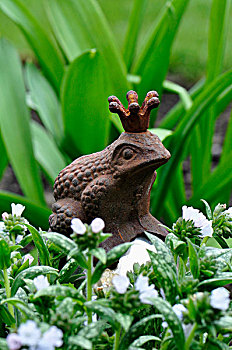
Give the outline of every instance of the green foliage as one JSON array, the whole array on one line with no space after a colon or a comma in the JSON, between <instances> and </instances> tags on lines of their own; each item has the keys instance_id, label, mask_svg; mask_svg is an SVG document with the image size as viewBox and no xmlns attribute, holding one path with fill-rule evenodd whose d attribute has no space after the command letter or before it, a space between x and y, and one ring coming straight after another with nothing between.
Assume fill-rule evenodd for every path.
<instances>
[{"instance_id":1,"label":"green foliage","mask_svg":"<svg viewBox=\"0 0 232 350\"><path fill-rule=\"evenodd\" d=\"M12 214L3 213L5 220L1 222L0 257L0 319L2 326L0 343L3 349L9 344L12 333L17 333L22 342L28 341L22 338L23 327L33 327L34 331L26 337L34 337L35 328L40 336L35 342L39 343L46 338L46 343L54 341L53 337L45 338L51 327L56 337L56 343L52 347L70 350L74 348L91 349L123 350L148 349L152 346L158 349L211 349L213 345L218 348L229 348L232 316L229 293L223 286L232 282L232 248L213 248L205 245L207 236L203 235L205 227L210 224L213 231L205 231L210 236L225 234L217 228L228 227L232 216L231 208L218 204L213 211L205 200L207 212L212 221L208 221L198 210L191 208L184 208L185 222L192 225L180 226L177 232L174 225L166 239L166 243L150 233L145 233L156 251L148 251L151 261L140 266L136 262L132 271L128 272L128 277L118 275L117 270L111 270L107 267L118 261L133 243L125 243L114 248L106 253L98 244L108 238L99 227L99 232L93 232L92 225L79 227L73 224L74 229L83 231L74 233L75 241L55 232L41 232L28 223L21 215L24 208L12 206ZM26 256L22 249L29 235L34 242L39 258L31 261L32 256ZM62 254L63 262L58 269L53 268L55 262ZM95 246L86 244L91 235L96 235ZM99 262L93 267L93 256L99 256ZM14 243L23 235L22 245ZM197 244L192 243L198 233ZM9 226L10 217L15 217ZM11 327L8 334L6 326ZM22 230L16 230L20 224Z\"/></svg>"}]
</instances>

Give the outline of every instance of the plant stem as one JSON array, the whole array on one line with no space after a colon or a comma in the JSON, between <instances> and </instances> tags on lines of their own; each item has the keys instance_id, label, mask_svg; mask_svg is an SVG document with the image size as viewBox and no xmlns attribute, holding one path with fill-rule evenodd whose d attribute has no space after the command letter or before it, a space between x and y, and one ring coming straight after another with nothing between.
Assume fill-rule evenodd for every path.
<instances>
[{"instance_id":1,"label":"plant stem","mask_svg":"<svg viewBox=\"0 0 232 350\"><path fill-rule=\"evenodd\" d=\"M206 237L204 237L201 244L200 245L201 248L203 245L204 244L206 244L209 238L207 235Z\"/></svg>"},{"instance_id":2,"label":"plant stem","mask_svg":"<svg viewBox=\"0 0 232 350\"><path fill-rule=\"evenodd\" d=\"M120 338L121 331L121 327L118 327L120 328L116 331L115 336L114 346L114 350L117 350L119 346Z\"/></svg>"},{"instance_id":3,"label":"plant stem","mask_svg":"<svg viewBox=\"0 0 232 350\"><path fill-rule=\"evenodd\" d=\"M88 262L87 260L88 265L87 274L87 301L91 301L92 299L92 286L91 282L92 272L92 256L90 253L88 256ZM92 323L92 311L88 310L90 311L87 311L88 317L88 324Z\"/></svg>"},{"instance_id":4,"label":"plant stem","mask_svg":"<svg viewBox=\"0 0 232 350\"><path fill-rule=\"evenodd\" d=\"M11 291L10 284L7 272L7 268L4 268L3 270L4 278L4 282L6 293L7 299L11 297ZM8 304L8 309L13 318L14 318L14 314L13 305L12 306L9 302Z\"/></svg>"},{"instance_id":5,"label":"plant stem","mask_svg":"<svg viewBox=\"0 0 232 350\"><path fill-rule=\"evenodd\" d=\"M198 326L196 322L193 326L188 338L187 339L186 343L185 344L185 350L187 350L191 347L190 346L195 334L195 332Z\"/></svg>"}]
</instances>

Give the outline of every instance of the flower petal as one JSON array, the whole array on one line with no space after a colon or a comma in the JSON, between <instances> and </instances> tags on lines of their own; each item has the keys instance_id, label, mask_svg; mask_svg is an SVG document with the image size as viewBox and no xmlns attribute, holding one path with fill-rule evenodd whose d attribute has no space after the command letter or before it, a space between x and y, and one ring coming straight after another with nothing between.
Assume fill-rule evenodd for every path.
<instances>
[{"instance_id":1,"label":"flower petal","mask_svg":"<svg viewBox=\"0 0 232 350\"><path fill-rule=\"evenodd\" d=\"M18 204L12 203L11 206L12 210L12 214L13 216L15 215L16 217L20 217L23 212L25 208L26 207L20 204Z\"/></svg>"},{"instance_id":2,"label":"flower petal","mask_svg":"<svg viewBox=\"0 0 232 350\"><path fill-rule=\"evenodd\" d=\"M98 233L104 229L105 225L104 221L100 218L95 218L92 222L91 224L91 228L93 233Z\"/></svg>"},{"instance_id":3,"label":"flower petal","mask_svg":"<svg viewBox=\"0 0 232 350\"><path fill-rule=\"evenodd\" d=\"M81 235L85 233L86 231L86 227L83 223L79 218L75 218L71 220L71 227L74 232L78 234L82 234Z\"/></svg>"},{"instance_id":4,"label":"flower petal","mask_svg":"<svg viewBox=\"0 0 232 350\"><path fill-rule=\"evenodd\" d=\"M130 283L129 279L125 276L114 276L112 280L112 282L116 290L119 294L124 294L126 291Z\"/></svg>"}]
</instances>

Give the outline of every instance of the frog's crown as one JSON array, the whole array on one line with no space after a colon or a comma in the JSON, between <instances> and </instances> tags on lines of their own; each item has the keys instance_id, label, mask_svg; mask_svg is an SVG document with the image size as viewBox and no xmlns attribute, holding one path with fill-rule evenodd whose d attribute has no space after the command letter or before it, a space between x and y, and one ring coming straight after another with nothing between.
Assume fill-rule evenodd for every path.
<instances>
[{"instance_id":1,"label":"frog's crown","mask_svg":"<svg viewBox=\"0 0 232 350\"><path fill-rule=\"evenodd\" d=\"M113 113L117 113L119 116L124 129L126 132L137 133L144 132L148 129L149 125L150 114L151 110L157 107L160 102L158 96L159 96L156 91L152 91L148 92L141 107L139 106L138 101L138 96L136 92L132 90L128 91L126 96L128 103L128 108L127 110L116 96L111 96L108 98L109 104L109 110Z\"/></svg>"}]
</instances>

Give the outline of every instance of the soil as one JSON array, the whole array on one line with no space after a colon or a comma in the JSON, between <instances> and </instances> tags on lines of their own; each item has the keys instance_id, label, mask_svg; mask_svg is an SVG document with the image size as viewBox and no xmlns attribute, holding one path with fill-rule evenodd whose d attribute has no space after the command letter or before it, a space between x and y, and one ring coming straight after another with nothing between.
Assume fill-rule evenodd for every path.
<instances>
[{"instance_id":1,"label":"soil","mask_svg":"<svg viewBox=\"0 0 232 350\"><path fill-rule=\"evenodd\" d=\"M219 160L222 149L225 134L229 118L230 118L231 109L232 105L230 105L221 115L216 122L215 133L213 142L212 153L212 169L217 165ZM18 194L23 195L22 191L18 183L11 166L9 165L6 170L0 182L0 189L12 192ZM162 98L162 103L161 103L156 123L156 126L158 126L160 121L165 115L178 101L178 96L171 94L164 94ZM187 198L191 197L191 181L190 162L188 158L183 164L184 176L186 191ZM44 177L42 179L44 187L45 198L48 205L50 208L54 201L53 196L53 192L52 187L47 181ZM169 77L169 79L176 82L176 83L183 84L180 77ZM38 120L36 115L33 113L32 118ZM230 205L232 205L232 197L231 195ZM190 88L190 87L185 84L186 88Z\"/></svg>"}]
</instances>

